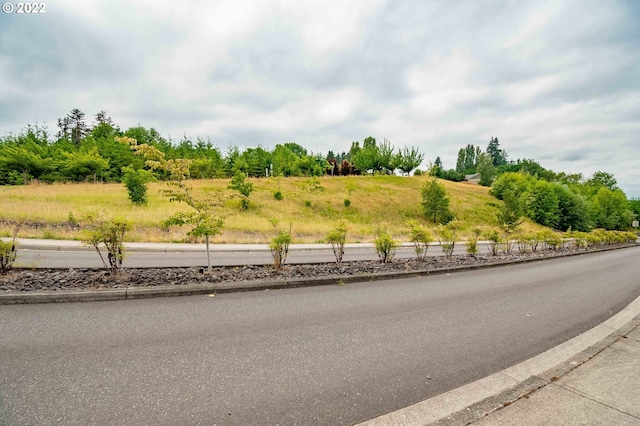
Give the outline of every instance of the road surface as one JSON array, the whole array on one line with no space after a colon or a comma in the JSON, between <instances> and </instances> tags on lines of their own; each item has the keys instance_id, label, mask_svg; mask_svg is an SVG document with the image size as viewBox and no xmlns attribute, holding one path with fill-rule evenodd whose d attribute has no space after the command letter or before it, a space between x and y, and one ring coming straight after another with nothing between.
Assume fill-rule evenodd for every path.
<instances>
[{"instance_id":1,"label":"road surface","mask_svg":"<svg viewBox=\"0 0 640 426\"><path fill-rule=\"evenodd\" d=\"M69 250L19 249L15 266L31 268L98 268L103 267L100 258L94 250ZM184 267L207 266L206 251L142 251L130 250L127 254L123 263L124 267ZM273 263L273 259L269 250L237 250L233 249L225 250L220 249L212 252L211 256L212 266L238 266L250 264L259 265L268 265ZM326 244L324 248L304 249L298 249L292 248L287 259L288 264L302 263L335 262L335 257L330 246ZM370 247L355 248L351 247L346 249L343 261L366 260L378 259L374 249ZM415 252L413 247L402 247L397 250L395 258L415 258ZM444 255L440 246L431 246L427 253L431 256L439 256ZM461 243L456 246L454 254L466 254L466 246ZM479 244L479 252L487 251L486 244Z\"/></svg>"},{"instance_id":2,"label":"road surface","mask_svg":"<svg viewBox=\"0 0 640 426\"><path fill-rule=\"evenodd\" d=\"M67 304L0 306L0 425L92 424L325 425L354 424L412 404L509 367L570 339L609 318L640 295L640 247L526 264L411 279L273 291L175 298Z\"/></svg>"}]
</instances>

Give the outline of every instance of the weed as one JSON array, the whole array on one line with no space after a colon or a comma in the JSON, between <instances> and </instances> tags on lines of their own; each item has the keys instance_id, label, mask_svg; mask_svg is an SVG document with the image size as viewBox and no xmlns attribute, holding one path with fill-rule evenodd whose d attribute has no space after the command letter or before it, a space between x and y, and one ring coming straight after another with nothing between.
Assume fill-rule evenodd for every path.
<instances>
[{"instance_id":1,"label":"weed","mask_svg":"<svg viewBox=\"0 0 640 426\"><path fill-rule=\"evenodd\" d=\"M79 222L77 218L74 216L73 212L69 211L67 218L67 221L69 225L74 226L78 226Z\"/></svg>"},{"instance_id":2,"label":"weed","mask_svg":"<svg viewBox=\"0 0 640 426\"><path fill-rule=\"evenodd\" d=\"M44 229L42 236L43 239L56 239L57 237L57 235L48 227Z\"/></svg>"}]
</instances>

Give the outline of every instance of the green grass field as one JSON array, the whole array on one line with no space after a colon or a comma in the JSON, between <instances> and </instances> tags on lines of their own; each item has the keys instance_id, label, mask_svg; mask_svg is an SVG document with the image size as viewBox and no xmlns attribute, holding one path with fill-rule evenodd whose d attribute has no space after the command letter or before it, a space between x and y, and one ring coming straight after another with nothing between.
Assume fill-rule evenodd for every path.
<instances>
[{"instance_id":1,"label":"green grass field","mask_svg":"<svg viewBox=\"0 0 640 426\"><path fill-rule=\"evenodd\" d=\"M421 206L421 188L430 178L425 176L413 177L385 176L350 176L346 177L323 177L318 180L325 190L311 194L304 190L304 178L272 178L250 179L256 191L250 195L250 208L244 211L240 210L240 199L231 200L226 203L227 216L223 232L212 240L217 243L264 243L269 241L274 233L271 221L276 218L282 228L291 226L294 242L304 243L322 242L329 230L341 219L348 224L347 242L367 242L373 240L377 232L385 230L401 241L409 241L409 220L416 220L434 230L436 226L426 221ZM167 188L166 182L149 183L147 206L135 206L129 201L126 188L121 184L67 184L15 186L0 186L0 218L5 224L0 227L0 235L7 236L12 233L8 222L24 222L18 236L37 238L59 238L82 239L81 232L66 226L71 218L81 219L89 211L101 210L110 215L124 217L135 227L127 236L128 241L149 241L153 242L188 241L187 228L167 231L160 228L160 222L175 212L190 209L185 204L169 202L162 191ZM462 239L476 226L486 229L496 228L496 213L501 202L490 196L487 188L472 184L440 181L445 187L451 200L450 207L461 226ZM228 187L229 179L195 180L187 182L197 197L215 196ZM347 187L354 188L350 196L351 206L345 207L344 200L348 197ZM279 189L284 199L276 200L272 194ZM526 221L524 229L538 229L536 225ZM312 202L310 207L305 204L306 199Z\"/></svg>"}]
</instances>

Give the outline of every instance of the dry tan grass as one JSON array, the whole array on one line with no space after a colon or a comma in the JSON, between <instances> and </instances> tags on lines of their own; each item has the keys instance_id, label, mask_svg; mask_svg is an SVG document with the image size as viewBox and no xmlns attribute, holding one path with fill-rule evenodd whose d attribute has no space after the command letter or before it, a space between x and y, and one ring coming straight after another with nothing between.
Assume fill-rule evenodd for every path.
<instances>
[{"instance_id":1,"label":"dry tan grass","mask_svg":"<svg viewBox=\"0 0 640 426\"><path fill-rule=\"evenodd\" d=\"M385 230L401 241L409 240L407 220L416 220L432 228L436 226L425 221L421 206L421 188L430 177L366 176L362 177L350 176L346 177L324 177L319 180L325 191L310 194L303 189L305 178L273 178L249 179L257 190L250 195L250 210L241 211L239 199L229 200L226 205L227 216L223 233L212 240L219 243L264 243L269 241L274 232L271 220L279 220L279 227L291 227L295 242L320 242L338 221L345 220L348 226L348 241L353 242L372 241L379 230ZM169 202L163 193L167 183L158 182L149 184L148 206L135 206L129 201L126 190L122 184L68 184L13 186L0 186L0 220L50 224L49 228L32 229L24 226L20 233L23 237L80 239L79 232L64 228L71 215L78 219L90 211L100 210L131 220L135 229L127 237L133 241L179 241L187 239L185 229L166 231L160 228L159 223L175 212L188 209L186 205ZM477 185L442 181L451 197L451 209L462 227L462 236L466 236L475 225L487 230L496 226L495 214L501 202L488 195L488 189ZM188 182L197 197L220 196L229 183L228 179L196 180ZM348 185L354 186L350 207L344 206ZM282 192L284 199L277 201L272 194L278 190ZM9 235L9 226L0 227L0 234ZM311 208L305 205L305 199L312 202ZM527 228L537 228L528 222Z\"/></svg>"}]
</instances>

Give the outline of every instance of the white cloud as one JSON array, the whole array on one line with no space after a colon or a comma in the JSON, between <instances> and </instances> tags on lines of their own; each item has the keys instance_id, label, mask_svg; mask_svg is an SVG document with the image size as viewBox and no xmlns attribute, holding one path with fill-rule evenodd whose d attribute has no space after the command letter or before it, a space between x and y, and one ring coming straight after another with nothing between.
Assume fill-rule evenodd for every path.
<instances>
[{"instance_id":1,"label":"white cloud","mask_svg":"<svg viewBox=\"0 0 640 426\"><path fill-rule=\"evenodd\" d=\"M548 168L588 174L601 169L615 173L621 185L640 194L635 173L640 119L640 26L640 9L631 2L569 1L478 2L328 1L287 1L227 0L180 3L161 1L66 1L48 5L46 16L1 15L0 22L0 134L18 131L29 123L46 121L53 134L56 120L77 106L90 116L105 109L122 128L138 125L154 127L164 135L203 137L221 145L266 146L293 140L314 151L347 151L352 141L371 136L390 139L395 146L418 145L432 162L439 155L448 167L454 166L458 149L471 142L484 148L494 135L513 158L535 158Z\"/></svg>"}]
</instances>

